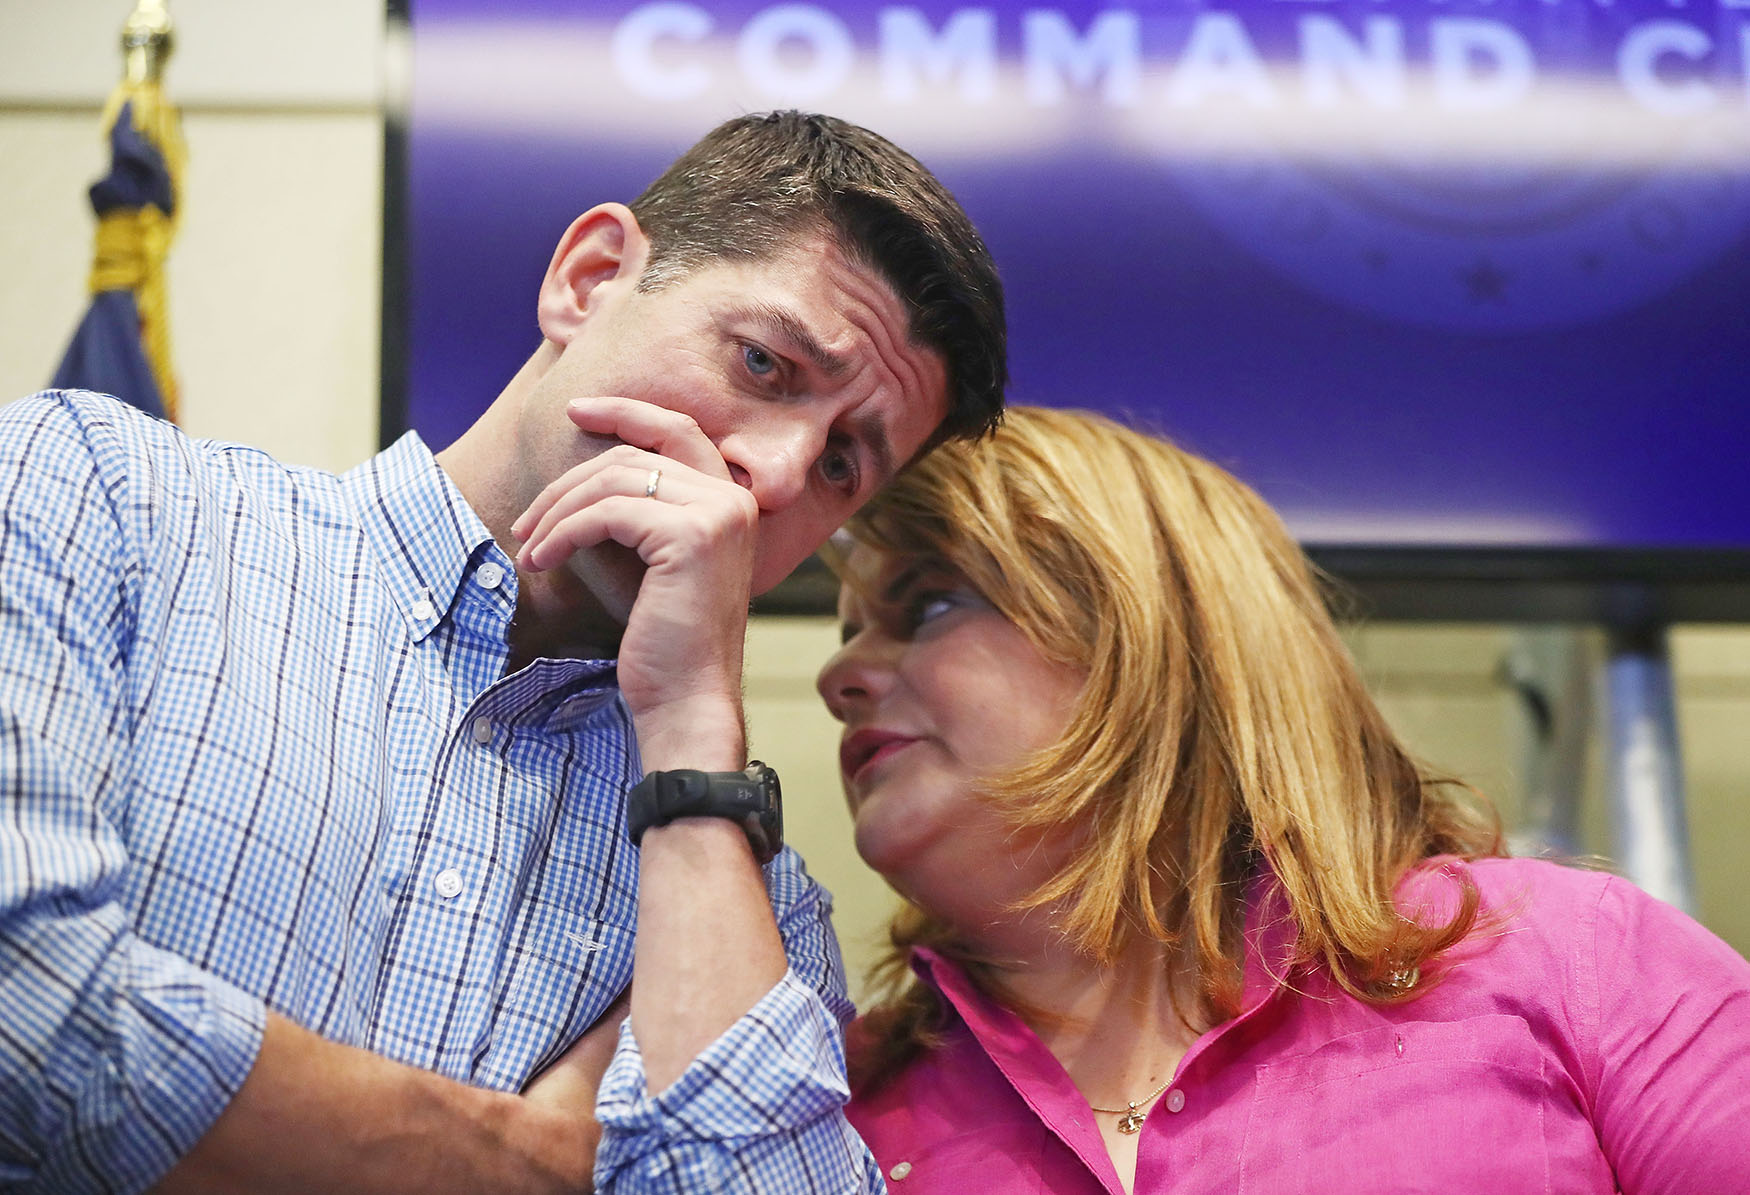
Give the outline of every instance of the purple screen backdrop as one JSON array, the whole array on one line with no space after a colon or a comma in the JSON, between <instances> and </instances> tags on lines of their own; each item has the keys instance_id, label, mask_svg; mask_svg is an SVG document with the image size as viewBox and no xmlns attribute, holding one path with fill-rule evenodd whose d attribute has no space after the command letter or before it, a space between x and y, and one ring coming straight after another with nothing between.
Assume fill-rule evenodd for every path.
<instances>
[{"instance_id":1,"label":"purple screen backdrop","mask_svg":"<svg viewBox=\"0 0 1750 1195\"><path fill-rule=\"evenodd\" d=\"M554 0L413 0L414 84L409 130L409 421L436 447L453 440L535 348L534 293L551 251L573 216L602 199L630 200L677 152L726 115L786 105L832 111L873 127L912 149L952 187L983 231L1007 281L1015 401L1101 408L1163 428L1255 484L1309 544L1395 548L1750 550L1750 69L1750 0L1249 0L1113 6L559 3Z\"/></svg>"}]
</instances>

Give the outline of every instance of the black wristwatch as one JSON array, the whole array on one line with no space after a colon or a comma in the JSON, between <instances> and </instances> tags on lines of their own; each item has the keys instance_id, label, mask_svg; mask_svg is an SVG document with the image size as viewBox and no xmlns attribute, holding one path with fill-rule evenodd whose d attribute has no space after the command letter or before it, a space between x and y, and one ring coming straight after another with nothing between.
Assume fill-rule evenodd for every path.
<instances>
[{"instance_id":1,"label":"black wristwatch","mask_svg":"<svg viewBox=\"0 0 1750 1195\"><path fill-rule=\"evenodd\" d=\"M752 761L743 772L706 772L688 769L651 772L629 790L627 800L627 835L636 845L646 830L683 817L704 816L724 817L739 823L745 831L757 863L766 864L779 852L783 843L781 793L777 772L759 761Z\"/></svg>"}]
</instances>

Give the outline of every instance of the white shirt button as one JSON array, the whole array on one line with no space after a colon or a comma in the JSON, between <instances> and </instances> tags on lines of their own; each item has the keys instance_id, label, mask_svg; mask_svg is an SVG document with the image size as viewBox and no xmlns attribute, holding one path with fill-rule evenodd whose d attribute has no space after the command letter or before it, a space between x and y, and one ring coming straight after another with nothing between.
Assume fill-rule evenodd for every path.
<instances>
[{"instance_id":1,"label":"white shirt button","mask_svg":"<svg viewBox=\"0 0 1750 1195\"><path fill-rule=\"evenodd\" d=\"M501 583L504 576L504 570L498 564L489 561L481 565L476 571L475 578L479 585L486 589L496 589Z\"/></svg>"},{"instance_id":2,"label":"white shirt button","mask_svg":"<svg viewBox=\"0 0 1750 1195\"><path fill-rule=\"evenodd\" d=\"M461 892L463 885L462 878L459 871L454 868L449 868L442 871L435 877L434 886L439 895L446 900L453 898Z\"/></svg>"},{"instance_id":3,"label":"white shirt button","mask_svg":"<svg viewBox=\"0 0 1750 1195\"><path fill-rule=\"evenodd\" d=\"M473 739L477 744L484 745L490 743L493 733L493 726L489 718L482 717L474 720L471 725L471 734Z\"/></svg>"},{"instance_id":4,"label":"white shirt button","mask_svg":"<svg viewBox=\"0 0 1750 1195\"><path fill-rule=\"evenodd\" d=\"M908 1162L900 1162L892 1167L889 1172L889 1178L894 1181L899 1181L904 1179L912 1172L912 1164Z\"/></svg>"},{"instance_id":5,"label":"white shirt button","mask_svg":"<svg viewBox=\"0 0 1750 1195\"><path fill-rule=\"evenodd\" d=\"M1179 1089L1175 1089L1168 1093L1166 1104L1169 1112L1178 1113L1183 1109L1186 1101L1185 1093Z\"/></svg>"},{"instance_id":6,"label":"white shirt button","mask_svg":"<svg viewBox=\"0 0 1750 1195\"><path fill-rule=\"evenodd\" d=\"M412 603L409 612L416 621L429 621L435 616L435 607L429 599L422 597Z\"/></svg>"}]
</instances>

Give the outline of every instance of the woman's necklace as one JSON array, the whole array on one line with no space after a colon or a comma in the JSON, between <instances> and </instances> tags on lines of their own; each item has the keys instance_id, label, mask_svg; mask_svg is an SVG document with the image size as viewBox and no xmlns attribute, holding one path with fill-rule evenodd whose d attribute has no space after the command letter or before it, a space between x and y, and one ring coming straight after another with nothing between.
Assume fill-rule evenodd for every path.
<instances>
[{"instance_id":1,"label":"woman's necklace","mask_svg":"<svg viewBox=\"0 0 1750 1195\"><path fill-rule=\"evenodd\" d=\"M1090 1106L1092 1112L1119 1115L1117 1127L1118 1132L1129 1135L1137 1133L1147 1118L1148 1113L1140 1109L1160 1096L1172 1081L1170 1074L1168 1079L1148 1095L1137 1101L1129 1101L1127 1109L1113 1109Z\"/></svg>"}]
</instances>

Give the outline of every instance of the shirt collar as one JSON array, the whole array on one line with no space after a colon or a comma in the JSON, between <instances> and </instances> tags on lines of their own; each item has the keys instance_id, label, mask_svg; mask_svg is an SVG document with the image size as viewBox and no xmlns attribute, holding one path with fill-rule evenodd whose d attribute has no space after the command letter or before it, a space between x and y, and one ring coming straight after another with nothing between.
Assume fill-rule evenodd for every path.
<instances>
[{"instance_id":1,"label":"shirt collar","mask_svg":"<svg viewBox=\"0 0 1750 1195\"><path fill-rule=\"evenodd\" d=\"M416 432L409 431L386 450L341 477L341 485L356 509L364 535L376 553L390 596L402 615L415 642L434 631L451 606L475 549L493 540L490 533ZM514 570L507 569L506 584L514 584Z\"/></svg>"},{"instance_id":2,"label":"shirt collar","mask_svg":"<svg viewBox=\"0 0 1750 1195\"><path fill-rule=\"evenodd\" d=\"M963 967L926 946L913 947L910 963L915 974L944 998L1024 1096L1064 1081L1062 1069L1022 1020L974 983Z\"/></svg>"},{"instance_id":3,"label":"shirt collar","mask_svg":"<svg viewBox=\"0 0 1750 1195\"><path fill-rule=\"evenodd\" d=\"M947 1001L988 1059L1031 1110L1094 1173L1114 1183L1117 1178L1082 1097L1059 1062L1021 1018L977 987L962 967L925 946L914 948L910 962L916 974Z\"/></svg>"},{"instance_id":4,"label":"shirt collar","mask_svg":"<svg viewBox=\"0 0 1750 1195\"><path fill-rule=\"evenodd\" d=\"M1020 1017L979 988L962 967L927 947L914 947L910 961L915 973L942 996L982 1050L1036 1115L1097 1175L1109 1175L1112 1167L1095 1127L1085 1114L1087 1104L1061 1065ZM1297 936L1287 900L1272 870L1264 864L1249 882L1246 909L1243 1007L1240 1014L1199 1037L1180 1065L1180 1073L1214 1041L1258 1015L1290 978Z\"/></svg>"}]
</instances>

